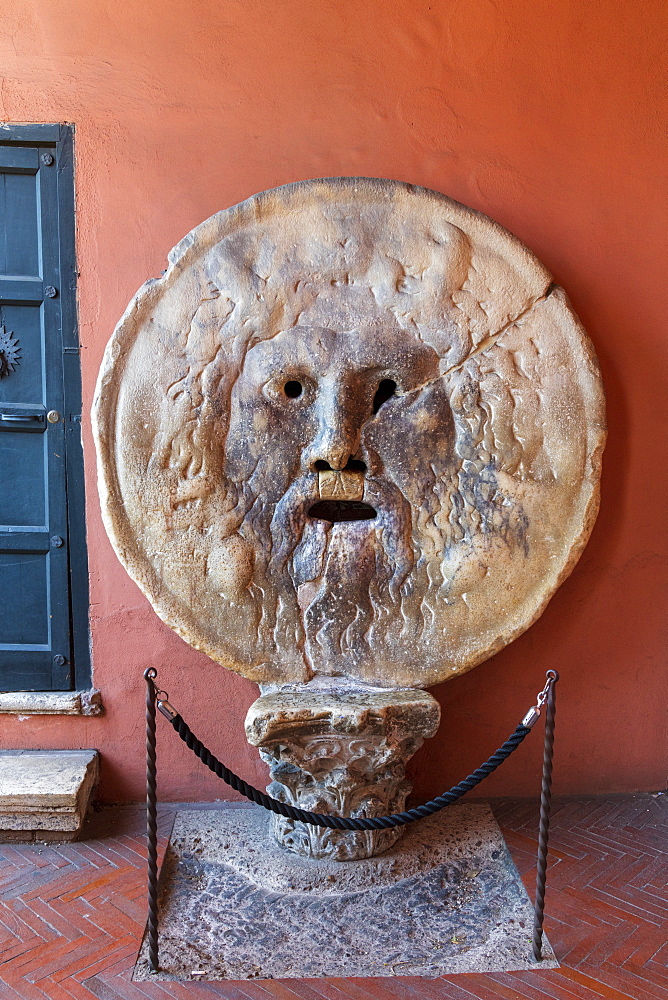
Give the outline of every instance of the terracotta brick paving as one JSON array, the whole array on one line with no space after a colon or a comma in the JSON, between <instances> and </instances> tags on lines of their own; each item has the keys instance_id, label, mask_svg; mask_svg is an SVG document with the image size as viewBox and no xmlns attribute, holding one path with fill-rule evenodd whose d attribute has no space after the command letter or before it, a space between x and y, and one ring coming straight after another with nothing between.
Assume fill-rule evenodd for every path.
<instances>
[{"instance_id":1,"label":"terracotta brick paving","mask_svg":"<svg viewBox=\"0 0 668 1000\"><path fill-rule=\"evenodd\" d=\"M135 807L108 808L90 818L84 842L69 844L0 844L0 1000L215 1000L494 1000L668 1000L668 796L637 795L605 799L562 800L554 805L546 928L562 967L558 970L462 975L434 979L394 978L178 983L167 982L133 983L131 977L145 922L145 852L142 809ZM503 802L493 807L523 880L532 895L535 876L537 803ZM160 819L160 852L164 853L175 808L163 807Z\"/></svg>"}]
</instances>

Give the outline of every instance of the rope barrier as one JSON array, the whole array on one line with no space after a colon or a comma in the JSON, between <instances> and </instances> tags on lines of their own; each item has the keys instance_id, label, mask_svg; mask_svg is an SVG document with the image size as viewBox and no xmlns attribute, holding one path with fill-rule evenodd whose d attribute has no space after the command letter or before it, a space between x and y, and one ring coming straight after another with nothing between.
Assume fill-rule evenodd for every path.
<instances>
[{"instance_id":1,"label":"rope barrier","mask_svg":"<svg viewBox=\"0 0 668 1000\"><path fill-rule=\"evenodd\" d=\"M288 818L321 827L342 830L376 830L392 828L413 822L437 812L454 802L480 783L517 749L529 733L537 720L553 681L550 677L538 697L538 701L499 749L479 767L451 789L424 804L401 813L377 817L346 817L310 812L280 801L252 786L225 766L194 734L182 717L169 702L165 692L156 691L157 706L162 715L167 719L183 741L208 768L232 788L263 808Z\"/></svg>"},{"instance_id":2,"label":"rope barrier","mask_svg":"<svg viewBox=\"0 0 668 1000\"><path fill-rule=\"evenodd\" d=\"M156 747L156 706L186 744L217 776L252 801L275 813L313 825L342 830L376 830L405 825L437 812L454 802L481 782L518 748L539 718L542 706L547 702L548 708L543 774L543 793L541 803L541 826L538 859L538 873L533 944L534 959L539 962L542 957L542 929L543 919L554 723L554 686L559 677L555 670L548 671L545 686L539 694L535 705L500 748L482 765L449 791L424 804L401 813L378 817L345 817L309 812L279 801L250 785L219 761L192 732L181 716L169 702L167 693L158 689L155 683L157 672L153 667L143 672L146 683L147 784L148 898L148 962L150 973L158 973L157 786Z\"/></svg>"},{"instance_id":3,"label":"rope barrier","mask_svg":"<svg viewBox=\"0 0 668 1000\"><path fill-rule=\"evenodd\" d=\"M186 744L206 766L225 782L247 798L268 810L286 817L313 825L332 829L361 831L387 829L407 824L436 813L461 797L492 773L521 743L530 732L530 728L520 725L496 752L485 763L456 786L427 803L404 812L378 817L342 817L334 815L313 813L280 801L250 785L219 761L194 735L181 716L177 714L170 722L177 733Z\"/></svg>"}]
</instances>

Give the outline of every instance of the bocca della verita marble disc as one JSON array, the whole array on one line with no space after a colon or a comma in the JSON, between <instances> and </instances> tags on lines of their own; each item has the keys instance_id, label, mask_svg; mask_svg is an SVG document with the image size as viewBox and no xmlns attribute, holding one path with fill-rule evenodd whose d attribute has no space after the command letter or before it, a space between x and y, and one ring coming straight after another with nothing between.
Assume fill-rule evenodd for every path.
<instances>
[{"instance_id":1,"label":"bocca della verita marble disc","mask_svg":"<svg viewBox=\"0 0 668 1000\"><path fill-rule=\"evenodd\" d=\"M388 180L339 178L298 183L260 194L201 223L171 252L165 276L145 284L130 303L107 348L97 388L95 415L103 514L117 554L162 619L183 638L219 663L265 685L300 682L319 676L342 676L381 687L425 687L469 669L506 645L535 621L579 557L597 514L601 456L605 440L604 399L594 350L561 289L529 250L492 220L435 192Z\"/></svg>"}]
</instances>

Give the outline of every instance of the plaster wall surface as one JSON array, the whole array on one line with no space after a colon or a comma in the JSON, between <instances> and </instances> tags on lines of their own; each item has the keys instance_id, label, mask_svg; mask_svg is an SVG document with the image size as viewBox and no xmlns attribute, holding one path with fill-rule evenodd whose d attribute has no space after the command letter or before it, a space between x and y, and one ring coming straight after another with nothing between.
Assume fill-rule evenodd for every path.
<instances>
[{"instance_id":1,"label":"plaster wall surface","mask_svg":"<svg viewBox=\"0 0 668 1000\"><path fill-rule=\"evenodd\" d=\"M162 273L169 248L206 217L261 190L312 176L359 175L395 178L431 187L492 216L532 248L567 291L598 352L608 396L609 439L605 456L601 515L581 561L534 627L493 659L433 691L443 706L442 731L414 757L415 798L434 794L458 780L499 744L522 717L551 666L561 672L555 788L560 794L661 788L666 760L665 586L666 418L665 146L662 74L668 9L662 1L504 0L368 0L363 6L343 0L200 0L192 6L165 0L140 5L126 0L6 0L0 18L0 121L75 123L77 237L94 683L102 692L106 713L101 717L3 716L3 747L98 747L102 756L101 796L109 801L140 799L143 788L143 670L150 665L197 734L250 781L263 785L266 772L243 736L243 718L258 689L187 646L159 621L113 554L100 520L88 410L105 343L140 283ZM161 797L179 801L234 797L165 728L161 729ZM486 795L534 795L539 782L540 737L535 737L483 787Z\"/></svg>"}]
</instances>

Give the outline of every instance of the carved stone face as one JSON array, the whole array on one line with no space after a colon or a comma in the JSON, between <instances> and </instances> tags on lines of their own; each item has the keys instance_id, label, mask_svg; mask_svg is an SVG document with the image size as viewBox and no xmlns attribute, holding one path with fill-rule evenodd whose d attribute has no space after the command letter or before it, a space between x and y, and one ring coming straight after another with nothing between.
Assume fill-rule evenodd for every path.
<instances>
[{"instance_id":1,"label":"carved stone face","mask_svg":"<svg viewBox=\"0 0 668 1000\"><path fill-rule=\"evenodd\" d=\"M411 407L415 392L426 383L439 379L439 359L434 349L400 328L391 313L377 309L369 291L354 296L341 293L325 297L300 316L299 324L254 345L248 352L232 394L232 414L227 445L227 471L239 482L254 476L263 497L275 501L298 475L313 474L326 469L344 471L351 460L358 463L352 470L378 477L389 463L398 477L409 475L406 450L393 448L380 413L381 406L402 412L406 432L414 441L413 459L428 460L431 452L454 456L454 428L448 400L443 396L438 414L430 414L430 406L421 406L420 419Z\"/></svg>"},{"instance_id":2,"label":"carved stone face","mask_svg":"<svg viewBox=\"0 0 668 1000\"><path fill-rule=\"evenodd\" d=\"M603 426L602 395L590 346L559 289L528 251L488 220L439 196L391 182L310 182L267 193L202 225L175 250L166 277L142 290L117 330L103 367L96 406L105 517L120 557L166 621L192 644L253 679L270 684L341 674L383 686L425 686L475 665L528 626L577 559L595 517Z\"/></svg>"},{"instance_id":3,"label":"carved stone face","mask_svg":"<svg viewBox=\"0 0 668 1000\"><path fill-rule=\"evenodd\" d=\"M252 346L233 389L224 474L241 488L250 483L255 504L247 516L257 540L254 553L255 574L261 565L285 604L293 604L293 614L301 616L306 656L316 672L345 672L345 667L366 644L363 636L375 618L372 595L390 617L414 566L411 510L422 505L425 491L456 465L454 422L449 401L439 377L439 358L434 349L400 328L392 314L377 307L370 290L327 293L300 316L298 324Z\"/></svg>"}]
</instances>

